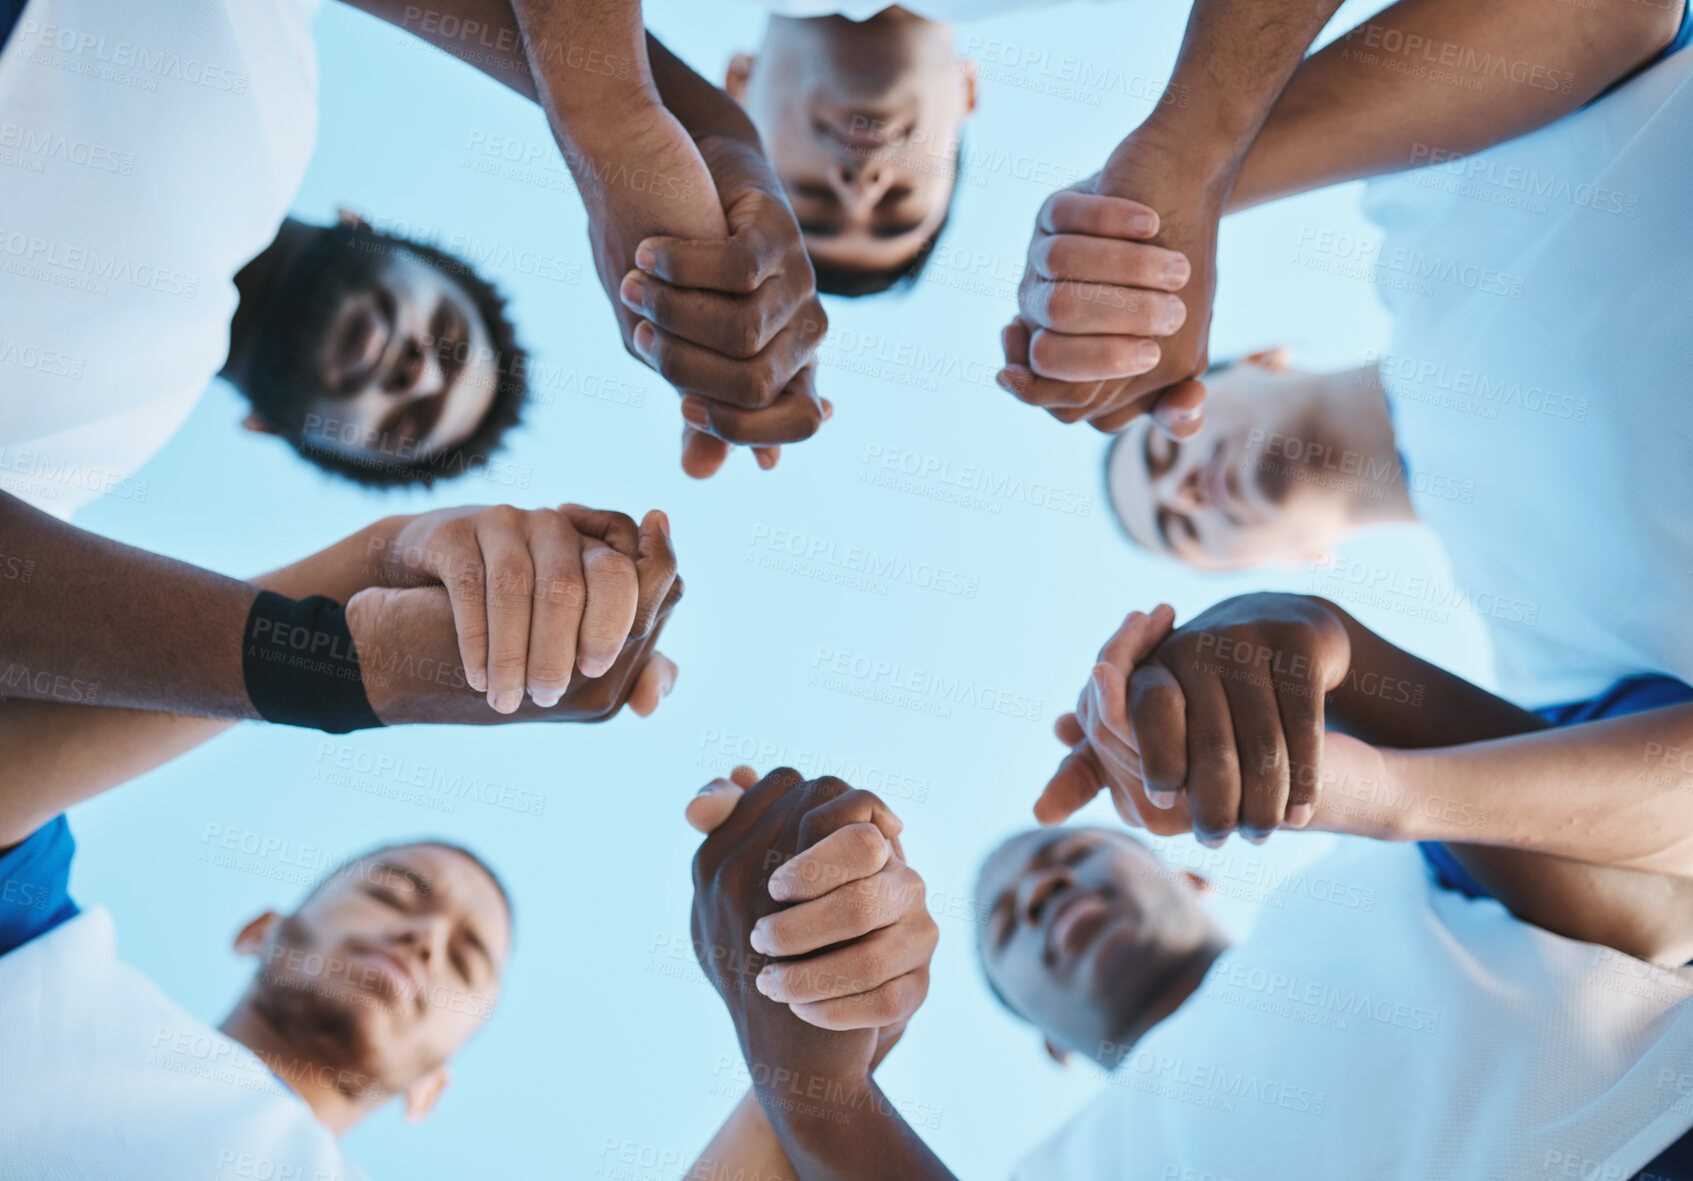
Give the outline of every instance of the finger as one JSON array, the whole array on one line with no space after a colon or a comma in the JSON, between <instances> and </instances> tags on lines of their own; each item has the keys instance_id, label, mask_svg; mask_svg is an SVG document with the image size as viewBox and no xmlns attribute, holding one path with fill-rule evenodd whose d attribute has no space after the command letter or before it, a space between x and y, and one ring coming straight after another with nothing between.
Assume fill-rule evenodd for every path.
<instances>
[{"instance_id":1,"label":"finger","mask_svg":"<svg viewBox=\"0 0 1693 1181\"><path fill-rule=\"evenodd\" d=\"M999 386L1028 404L1040 407L1063 417L1055 408L1062 407L1088 407L1099 392L1099 383L1085 382L1075 383L1039 377L1029 366L1029 344L1033 326L1019 315L1002 332L1002 343L1007 364L995 378Z\"/></svg>"},{"instance_id":2,"label":"finger","mask_svg":"<svg viewBox=\"0 0 1693 1181\"><path fill-rule=\"evenodd\" d=\"M628 638L636 615L640 591L635 562L624 554L605 545L590 540L583 548L582 565L586 588L586 601L580 624L577 646L577 666L585 677L595 678L603 675L614 663Z\"/></svg>"},{"instance_id":3,"label":"finger","mask_svg":"<svg viewBox=\"0 0 1693 1181\"><path fill-rule=\"evenodd\" d=\"M1156 367L1162 355L1160 347L1154 340L1128 335L1064 334L1037 327L1031 335L1029 350L1029 366L1037 375L1067 382L1107 381L1138 376Z\"/></svg>"},{"instance_id":4,"label":"finger","mask_svg":"<svg viewBox=\"0 0 1693 1181\"><path fill-rule=\"evenodd\" d=\"M1275 690L1265 674L1254 668L1238 670L1247 675L1231 677L1222 682L1236 743L1241 796L1237 822L1242 836L1260 844L1281 825L1288 797L1288 754L1282 733L1280 710Z\"/></svg>"},{"instance_id":5,"label":"finger","mask_svg":"<svg viewBox=\"0 0 1693 1181\"><path fill-rule=\"evenodd\" d=\"M1204 421L1204 406L1208 390L1201 380L1189 378L1172 385L1159 395L1153 409L1154 421L1160 430L1173 439L1179 440L1190 438L1200 430ZM1103 430L1115 431L1122 428L1097 424Z\"/></svg>"},{"instance_id":6,"label":"finger","mask_svg":"<svg viewBox=\"0 0 1693 1181\"><path fill-rule=\"evenodd\" d=\"M1285 818L1288 827L1304 828L1313 816L1319 792L1325 738L1322 695L1318 684L1307 680L1302 684L1287 684L1279 687L1277 696L1289 764L1289 788Z\"/></svg>"},{"instance_id":7,"label":"finger","mask_svg":"<svg viewBox=\"0 0 1693 1181\"><path fill-rule=\"evenodd\" d=\"M1127 699L1131 730L1136 735L1144 782L1150 804L1166 809L1173 805L1187 778L1187 728L1186 703L1181 687L1169 670L1156 662L1139 666L1129 677Z\"/></svg>"},{"instance_id":8,"label":"finger","mask_svg":"<svg viewBox=\"0 0 1693 1181\"><path fill-rule=\"evenodd\" d=\"M745 792L745 787L729 779L718 778L705 785L688 803L685 809L685 817L690 825L702 833L711 833L728 818Z\"/></svg>"},{"instance_id":9,"label":"finger","mask_svg":"<svg viewBox=\"0 0 1693 1181\"><path fill-rule=\"evenodd\" d=\"M756 977L756 988L768 998L783 1003L812 1003L869 992L928 963L935 946L934 922L915 918L871 933L846 947L824 951L797 961L769 964Z\"/></svg>"},{"instance_id":10,"label":"finger","mask_svg":"<svg viewBox=\"0 0 1693 1181\"><path fill-rule=\"evenodd\" d=\"M638 590L634 617L629 628L629 635L640 639L648 635L659 625L660 616L678 583L677 558L670 535L670 525L666 514L658 510L650 510L643 518L639 527L635 563Z\"/></svg>"},{"instance_id":11,"label":"finger","mask_svg":"<svg viewBox=\"0 0 1693 1181\"><path fill-rule=\"evenodd\" d=\"M928 968L924 967L870 991L853 996L812 1003L798 1003L790 1006L791 1011L809 1024L828 1030L882 1029L908 1019L921 1005L928 990Z\"/></svg>"},{"instance_id":12,"label":"finger","mask_svg":"<svg viewBox=\"0 0 1693 1181\"><path fill-rule=\"evenodd\" d=\"M749 787L729 818L715 829L706 843L712 847L708 850L703 844L700 856L713 864L744 838L754 834L767 812L790 791L805 784L804 777L791 767L777 767Z\"/></svg>"},{"instance_id":13,"label":"finger","mask_svg":"<svg viewBox=\"0 0 1693 1181\"><path fill-rule=\"evenodd\" d=\"M477 535L487 579L486 605L488 624L488 702L498 713L511 714L522 704L525 686L534 588L534 570L520 516L486 514L479 518Z\"/></svg>"},{"instance_id":14,"label":"finger","mask_svg":"<svg viewBox=\"0 0 1693 1181\"><path fill-rule=\"evenodd\" d=\"M739 295L751 294L782 269L783 253L776 241L755 225L749 224L737 229L731 239L697 240L660 236L649 237L638 245L635 258L641 270L675 287L705 289Z\"/></svg>"},{"instance_id":15,"label":"finger","mask_svg":"<svg viewBox=\"0 0 1693 1181\"><path fill-rule=\"evenodd\" d=\"M1087 732L1089 741L1105 769L1113 771L1113 784L1139 787L1143 780L1139 750L1127 714L1127 678L1121 670L1109 664L1094 665L1090 680L1090 688L1094 703L1094 719Z\"/></svg>"},{"instance_id":16,"label":"finger","mask_svg":"<svg viewBox=\"0 0 1693 1181\"><path fill-rule=\"evenodd\" d=\"M722 468L733 446L684 422L683 433L682 468L687 475L695 479L708 479Z\"/></svg>"},{"instance_id":17,"label":"finger","mask_svg":"<svg viewBox=\"0 0 1693 1181\"><path fill-rule=\"evenodd\" d=\"M894 857L904 859L899 839L904 823L877 795L867 791L849 788L841 781L826 777L817 784L829 783L839 786L839 794L810 809L802 820L797 836L795 861L801 861L801 868L796 873L803 872L806 862L802 860L810 849L830 835L851 825L873 824L891 845ZM786 896L774 890L787 888L788 876L779 871L775 876L785 884L773 889L771 896L780 900Z\"/></svg>"},{"instance_id":18,"label":"finger","mask_svg":"<svg viewBox=\"0 0 1693 1181\"><path fill-rule=\"evenodd\" d=\"M771 876L768 889L774 900L796 902L818 898L845 883L873 876L893 857L890 841L875 824L866 821L848 825L833 832L779 867Z\"/></svg>"},{"instance_id":19,"label":"finger","mask_svg":"<svg viewBox=\"0 0 1693 1181\"><path fill-rule=\"evenodd\" d=\"M1024 284L1019 293L1020 313L1041 327L1069 335L1169 336L1182 326L1188 314L1184 302L1175 295L1120 285L1066 280L1035 279Z\"/></svg>"},{"instance_id":20,"label":"finger","mask_svg":"<svg viewBox=\"0 0 1693 1181\"><path fill-rule=\"evenodd\" d=\"M628 697L627 704L638 717L647 717L656 711L660 702L672 691L678 673L677 665L661 653L655 653L642 668L637 680Z\"/></svg>"},{"instance_id":21,"label":"finger","mask_svg":"<svg viewBox=\"0 0 1693 1181\"><path fill-rule=\"evenodd\" d=\"M811 363L822 337L820 316L801 315L780 326L774 338L762 350L745 359L737 359L669 333L644 320L635 327L633 339L638 355L680 392L697 394L712 401L751 410L770 406L803 368Z\"/></svg>"},{"instance_id":22,"label":"finger","mask_svg":"<svg viewBox=\"0 0 1693 1181\"><path fill-rule=\"evenodd\" d=\"M814 386L814 369L809 367L798 375L775 400L763 409L750 410L689 394L683 400L683 413L689 424L728 442L755 445L772 445L802 441L811 437L822 425L822 410Z\"/></svg>"},{"instance_id":23,"label":"finger","mask_svg":"<svg viewBox=\"0 0 1693 1181\"><path fill-rule=\"evenodd\" d=\"M1210 847L1220 846L1234 829L1240 812L1241 780L1238 751L1227 695L1216 677L1203 673L1183 675L1186 670L1175 673L1181 688L1186 712L1187 774L1186 791L1194 819L1194 835Z\"/></svg>"},{"instance_id":24,"label":"finger","mask_svg":"<svg viewBox=\"0 0 1693 1181\"><path fill-rule=\"evenodd\" d=\"M1034 807L1034 814L1038 823L1048 826L1062 823L1092 800L1106 783L1091 747L1084 741L1062 760L1057 770L1045 786Z\"/></svg>"},{"instance_id":25,"label":"finger","mask_svg":"<svg viewBox=\"0 0 1693 1181\"><path fill-rule=\"evenodd\" d=\"M487 575L480 548L472 532L467 552L454 560L442 573L442 580L448 593L455 632L468 683L478 694L488 691L488 673Z\"/></svg>"},{"instance_id":26,"label":"finger","mask_svg":"<svg viewBox=\"0 0 1693 1181\"><path fill-rule=\"evenodd\" d=\"M586 595L582 564L581 537L562 514L544 511L529 514L529 547L535 575L534 602L530 628L526 674L527 689L535 704L546 709L556 705L566 689L577 658L577 641Z\"/></svg>"},{"instance_id":27,"label":"finger","mask_svg":"<svg viewBox=\"0 0 1693 1181\"><path fill-rule=\"evenodd\" d=\"M1191 275L1191 267L1185 254L1157 246L1078 234L1049 234L1038 237L1031 246L1028 262L1038 275L1048 279L1106 284L1174 293L1184 287Z\"/></svg>"},{"instance_id":28,"label":"finger","mask_svg":"<svg viewBox=\"0 0 1693 1181\"><path fill-rule=\"evenodd\" d=\"M1128 240L1152 238L1158 233L1159 217L1154 209L1130 199L1062 190L1046 200L1038 216L1039 228L1051 234L1077 234Z\"/></svg>"},{"instance_id":29,"label":"finger","mask_svg":"<svg viewBox=\"0 0 1693 1181\"><path fill-rule=\"evenodd\" d=\"M1100 650L1099 660L1114 666L1126 675L1147 658L1169 636L1175 617L1174 609L1167 604L1160 604L1145 616L1138 612L1131 613Z\"/></svg>"},{"instance_id":30,"label":"finger","mask_svg":"<svg viewBox=\"0 0 1693 1181\"><path fill-rule=\"evenodd\" d=\"M780 460L781 446L756 447L752 448L752 452L759 467L763 470L772 470Z\"/></svg>"},{"instance_id":31,"label":"finger","mask_svg":"<svg viewBox=\"0 0 1693 1181\"><path fill-rule=\"evenodd\" d=\"M633 270L623 277L618 294L625 307L651 321L656 327L675 338L737 360L750 360L769 346L799 308L802 294L789 284L770 282L751 294L739 295L675 286Z\"/></svg>"},{"instance_id":32,"label":"finger","mask_svg":"<svg viewBox=\"0 0 1693 1181\"><path fill-rule=\"evenodd\" d=\"M592 509L578 504L566 503L559 509L581 534L597 539L633 560L639 557L640 551L639 529L633 519L624 513L613 510Z\"/></svg>"},{"instance_id":33,"label":"finger","mask_svg":"<svg viewBox=\"0 0 1693 1181\"><path fill-rule=\"evenodd\" d=\"M857 938L897 922L911 907L922 907L922 880L904 864L896 861L874 876L841 884L820 897L761 917L751 931L751 946L759 953L777 957L792 957Z\"/></svg>"},{"instance_id":34,"label":"finger","mask_svg":"<svg viewBox=\"0 0 1693 1181\"><path fill-rule=\"evenodd\" d=\"M1085 739L1085 733L1075 713L1066 713L1057 718L1054 725L1055 734L1061 742L1070 747L1074 747Z\"/></svg>"}]
</instances>

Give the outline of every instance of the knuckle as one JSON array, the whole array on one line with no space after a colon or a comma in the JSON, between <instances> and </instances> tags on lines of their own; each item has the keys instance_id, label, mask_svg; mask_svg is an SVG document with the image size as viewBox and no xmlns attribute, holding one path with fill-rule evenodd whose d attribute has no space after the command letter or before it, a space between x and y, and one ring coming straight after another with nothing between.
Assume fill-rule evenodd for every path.
<instances>
[{"instance_id":1,"label":"knuckle","mask_svg":"<svg viewBox=\"0 0 1693 1181\"><path fill-rule=\"evenodd\" d=\"M1216 730L1209 729L1189 732L1189 752L1194 762L1217 770L1226 771L1233 767L1236 757L1236 747L1233 737Z\"/></svg>"},{"instance_id":2,"label":"knuckle","mask_svg":"<svg viewBox=\"0 0 1693 1181\"><path fill-rule=\"evenodd\" d=\"M749 359L756 356L763 348L766 331L766 318L762 310L755 307L737 312L727 327L724 344L725 350L730 356L739 359Z\"/></svg>"},{"instance_id":3,"label":"knuckle","mask_svg":"<svg viewBox=\"0 0 1693 1181\"><path fill-rule=\"evenodd\" d=\"M847 831L849 844L847 855L853 864L869 864L879 862L886 847L885 841L880 831L870 824L854 825Z\"/></svg>"},{"instance_id":4,"label":"knuckle","mask_svg":"<svg viewBox=\"0 0 1693 1181\"><path fill-rule=\"evenodd\" d=\"M485 570L480 561L468 560L459 564L445 575L444 580L452 597L481 597L485 589Z\"/></svg>"}]
</instances>

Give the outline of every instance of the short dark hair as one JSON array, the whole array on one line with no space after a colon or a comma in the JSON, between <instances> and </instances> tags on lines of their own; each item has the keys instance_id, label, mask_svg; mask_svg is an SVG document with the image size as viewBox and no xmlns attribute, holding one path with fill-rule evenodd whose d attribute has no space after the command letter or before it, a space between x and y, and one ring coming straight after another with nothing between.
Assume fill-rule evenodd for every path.
<instances>
[{"instance_id":1,"label":"short dark hair","mask_svg":"<svg viewBox=\"0 0 1693 1181\"><path fill-rule=\"evenodd\" d=\"M962 178L965 158L963 138L961 134L956 142L952 173L952 189L948 196L946 212L935 231L910 258L890 268L875 270L812 261L818 292L825 294L854 298L894 291L907 292L919 279L948 223Z\"/></svg>"},{"instance_id":2,"label":"short dark hair","mask_svg":"<svg viewBox=\"0 0 1693 1181\"><path fill-rule=\"evenodd\" d=\"M518 423L528 392L526 352L517 341L516 330L506 312L506 298L463 259L424 241L380 232L361 224L324 228L305 259L284 278L270 309L289 308L302 322L270 328L272 344L254 364L249 395L261 416L271 421L297 453L316 466L366 487L428 486L485 466L489 455L498 450L508 430ZM255 396L266 385L303 381L301 340L319 327L309 321L332 313L334 301L326 296L338 286L333 271L350 250L381 257L400 251L411 254L435 270L451 277L466 292L488 330L497 376L495 399L472 435L440 453L426 457L376 454L352 456L318 444L306 435L301 421L275 421L274 401Z\"/></svg>"}]
</instances>

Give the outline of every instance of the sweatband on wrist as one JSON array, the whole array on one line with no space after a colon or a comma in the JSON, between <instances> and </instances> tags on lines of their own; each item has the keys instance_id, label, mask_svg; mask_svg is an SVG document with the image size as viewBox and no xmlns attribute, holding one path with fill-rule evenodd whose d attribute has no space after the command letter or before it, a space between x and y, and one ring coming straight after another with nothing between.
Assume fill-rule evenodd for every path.
<instances>
[{"instance_id":1,"label":"sweatband on wrist","mask_svg":"<svg viewBox=\"0 0 1693 1181\"><path fill-rule=\"evenodd\" d=\"M261 718L272 723L316 729L335 734L383 726L369 704L360 669L358 654L341 605L323 595L294 600L270 591L261 591L250 609L243 640L243 675L248 698Z\"/></svg>"}]
</instances>

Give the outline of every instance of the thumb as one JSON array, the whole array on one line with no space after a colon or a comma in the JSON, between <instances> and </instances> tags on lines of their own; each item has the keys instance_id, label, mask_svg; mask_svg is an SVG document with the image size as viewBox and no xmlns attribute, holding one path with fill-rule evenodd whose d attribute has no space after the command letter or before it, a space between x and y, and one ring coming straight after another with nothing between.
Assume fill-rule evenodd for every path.
<instances>
[{"instance_id":1,"label":"thumb","mask_svg":"<svg viewBox=\"0 0 1693 1181\"><path fill-rule=\"evenodd\" d=\"M728 818L747 789L757 783L758 775L752 768L742 765L733 769L729 778L718 778L705 785L686 806L685 816L689 824L702 834L709 834Z\"/></svg>"}]
</instances>

